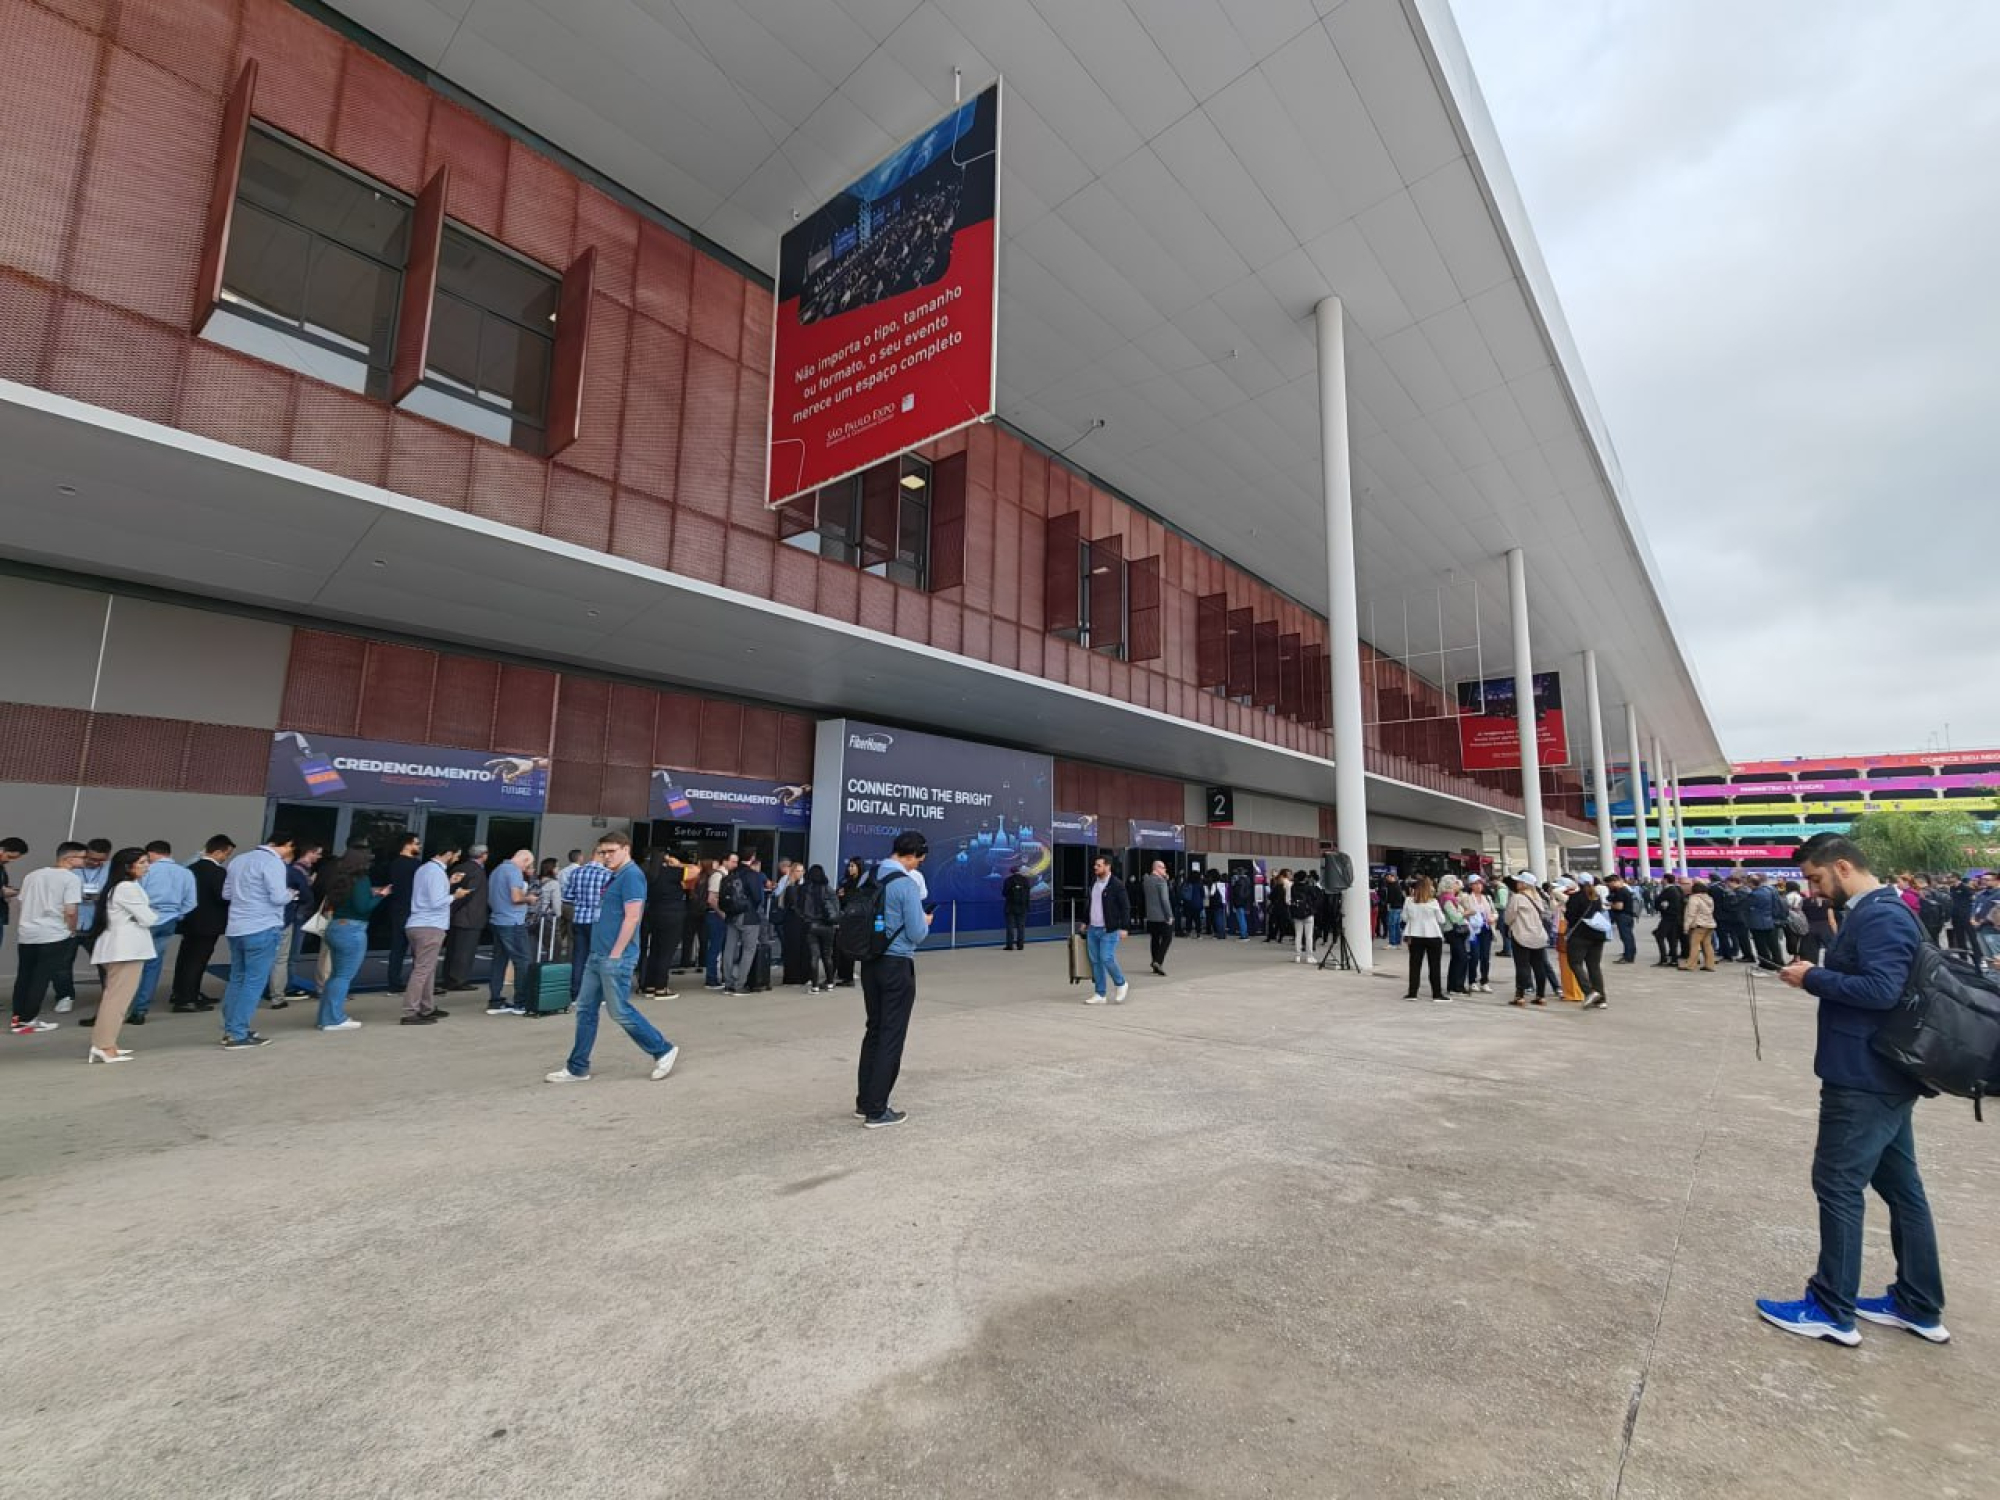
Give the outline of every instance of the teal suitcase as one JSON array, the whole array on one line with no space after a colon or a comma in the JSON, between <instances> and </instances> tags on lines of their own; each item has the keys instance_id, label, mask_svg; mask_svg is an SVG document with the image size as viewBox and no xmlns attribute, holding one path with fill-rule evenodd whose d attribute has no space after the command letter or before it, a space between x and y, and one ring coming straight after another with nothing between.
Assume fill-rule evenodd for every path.
<instances>
[{"instance_id":1,"label":"teal suitcase","mask_svg":"<svg viewBox=\"0 0 2000 1500\"><path fill-rule=\"evenodd\" d=\"M536 953L525 981L517 977L516 992L530 1017L537 1017L563 1013L571 1010L571 962L555 962L558 949L557 923L544 924L536 945Z\"/></svg>"}]
</instances>

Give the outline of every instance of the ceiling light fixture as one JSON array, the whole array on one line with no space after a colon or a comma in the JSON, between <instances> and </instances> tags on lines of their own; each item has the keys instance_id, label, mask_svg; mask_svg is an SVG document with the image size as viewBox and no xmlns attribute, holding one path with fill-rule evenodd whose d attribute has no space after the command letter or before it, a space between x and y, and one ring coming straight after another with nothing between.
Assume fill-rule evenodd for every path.
<instances>
[{"instance_id":1,"label":"ceiling light fixture","mask_svg":"<svg viewBox=\"0 0 2000 1500\"><path fill-rule=\"evenodd\" d=\"M903 475L900 482L905 489L918 490L925 488L926 482L924 477L915 473Z\"/></svg>"},{"instance_id":2,"label":"ceiling light fixture","mask_svg":"<svg viewBox=\"0 0 2000 1500\"><path fill-rule=\"evenodd\" d=\"M376 568L385 568L387 565L386 560L382 558L376 558L372 560L371 565Z\"/></svg>"},{"instance_id":3,"label":"ceiling light fixture","mask_svg":"<svg viewBox=\"0 0 2000 1500\"><path fill-rule=\"evenodd\" d=\"M64 484L59 484L56 488L58 493L64 496L75 496L78 492L75 486Z\"/></svg>"}]
</instances>

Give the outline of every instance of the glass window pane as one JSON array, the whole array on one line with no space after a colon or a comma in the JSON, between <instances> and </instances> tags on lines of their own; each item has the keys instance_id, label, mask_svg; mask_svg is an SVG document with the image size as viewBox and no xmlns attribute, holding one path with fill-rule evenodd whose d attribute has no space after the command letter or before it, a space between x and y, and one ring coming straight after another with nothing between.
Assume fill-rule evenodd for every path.
<instances>
[{"instance_id":1,"label":"glass window pane","mask_svg":"<svg viewBox=\"0 0 2000 1500\"><path fill-rule=\"evenodd\" d=\"M304 321L306 327L386 367L391 357L391 340L401 276L328 240L318 240L313 247Z\"/></svg>"},{"instance_id":2,"label":"glass window pane","mask_svg":"<svg viewBox=\"0 0 2000 1500\"><path fill-rule=\"evenodd\" d=\"M306 283L312 240L307 232L251 205L239 202L232 220L223 279L225 298L260 309L286 321L301 322L304 316Z\"/></svg>"},{"instance_id":3,"label":"glass window pane","mask_svg":"<svg viewBox=\"0 0 2000 1500\"><path fill-rule=\"evenodd\" d=\"M398 265L405 259L411 208L398 199L259 129L248 136L238 198L364 254Z\"/></svg>"},{"instance_id":4,"label":"glass window pane","mask_svg":"<svg viewBox=\"0 0 2000 1500\"><path fill-rule=\"evenodd\" d=\"M480 394L509 406L515 413L539 423L544 417L551 342L491 314L483 318L480 336L480 362L477 381Z\"/></svg>"},{"instance_id":5,"label":"glass window pane","mask_svg":"<svg viewBox=\"0 0 2000 1500\"><path fill-rule=\"evenodd\" d=\"M903 561L921 567L926 559L928 534L928 506L919 499L912 498L916 492L906 490L900 513L898 555Z\"/></svg>"},{"instance_id":6,"label":"glass window pane","mask_svg":"<svg viewBox=\"0 0 2000 1500\"><path fill-rule=\"evenodd\" d=\"M485 310L532 329L552 334L559 290L558 280L486 245L463 232L447 227L440 250L439 286Z\"/></svg>"},{"instance_id":7,"label":"glass window pane","mask_svg":"<svg viewBox=\"0 0 2000 1500\"><path fill-rule=\"evenodd\" d=\"M434 304L427 373L470 391L477 387L482 317L478 310L452 297L439 294Z\"/></svg>"}]
</instances>

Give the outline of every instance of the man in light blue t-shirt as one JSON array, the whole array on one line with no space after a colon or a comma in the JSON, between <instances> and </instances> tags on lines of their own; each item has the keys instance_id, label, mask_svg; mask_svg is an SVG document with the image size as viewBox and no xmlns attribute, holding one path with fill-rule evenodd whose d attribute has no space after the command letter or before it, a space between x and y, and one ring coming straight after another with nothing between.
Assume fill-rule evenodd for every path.
<instances>
[{"instance_id":1,"label":"man in light blue t-shirt","mask_svg":"<svg viewBox=\"0 0 2000 1500\"><path fill-rule=\"evenodd\" d=\"M631 1002L630 994L639 951L638 937L647 895L646 877L632 859L629 836L611 831L598 839L594 861L609 873L590 935L587 963L577 995L575 1040L567 1064L545 1076L550 1083L586 1081L591 1077L591 1058L603 1005L608 1001L614 1017L636 1044L653 1059L652 1080L666 1079L678 1058L678 1051Z\"/></svg>"},{"instance_id":2,"label":"man in light blue t-shirt","mask_svg":"<svg viewBox=\"0 0 2000 1500\"><path fill-rule=\"evenodd\" d=\"M532 956L527 924L528 915L539 898L529 887L528 876L534 857L531 850L523 850L498 863L487 878L488 922L492 933L494 950L489 975L489 1015L527 1014L522 987L528 982ZM515 978L515 998L510 1006L503 998L505 972L511 964Z\"/></svg>"}]
</instances>

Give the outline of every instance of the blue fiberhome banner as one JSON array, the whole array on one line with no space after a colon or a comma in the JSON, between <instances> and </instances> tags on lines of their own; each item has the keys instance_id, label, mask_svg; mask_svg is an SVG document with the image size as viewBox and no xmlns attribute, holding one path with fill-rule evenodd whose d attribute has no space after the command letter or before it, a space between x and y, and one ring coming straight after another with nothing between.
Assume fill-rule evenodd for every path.
<instances>
[{"instance_id":1,"label":"blue fiberhome banner","mask_svg":"<svg viewBox=\"0 0 2000 1500\"><path fill-rule=\"evenodd\" d=\"M412 745L280 730L274 736L267 775L267 796L289 801L321 801L380 806L434 806L440 809L538 814L545 808L549 759L446 747Z\"/></svg>"},{"instance_id":2,"label":"blue fiberhome banner","mask_svg":"<svg viewBox=\"0 0 2000 1500\"><path fill-rule=\"evenodd\" d=\"M652 774L649 816L654 819L715 824L744 824L802 830L811 824L811 784L785 784L657 767Z\"/></svg>"},{"instance_id":3,"label":"blue fiberhome banner","mask_svg":"<svg viewBox=\"0 0 2000 1500\"><path fill-rule=\"evenodd\" d=\"M925 834L930 851L922 872L929 899L941 908L934 934L947 931L946 905L956 904L955 923L958 932L997 930L1002 926L1000 885L1018 868L1033 881L1032 902L1046 903L1053 895L1053 762L1052 757L849 720L821 723L815 771L820 796L813 824L812 859L834 870L850 854L874 863L887 856L896 835L908 829Z\"/></svg>"}]
</instances>

